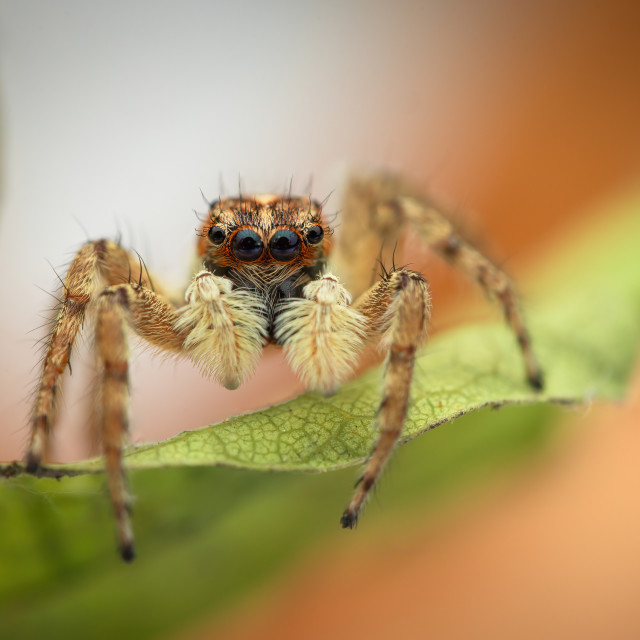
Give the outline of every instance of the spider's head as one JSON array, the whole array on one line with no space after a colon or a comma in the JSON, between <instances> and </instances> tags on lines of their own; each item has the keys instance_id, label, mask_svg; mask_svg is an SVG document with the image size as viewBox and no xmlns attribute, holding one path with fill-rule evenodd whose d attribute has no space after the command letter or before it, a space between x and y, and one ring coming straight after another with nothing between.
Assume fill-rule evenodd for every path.
<instances>
[{"instance_id":1,"label":"spider's head","mask_svg":"<svg viewBox=\"0 0 640 640\"><path fill-rule=\"evenodd\" d=\"M207 219L201 229L198 252L206 268L214 273L227 276L234 280L254 282L263 281L267 284L278 284L301 273L309 273L313 277L325 261L329 251L331 230L323 220L321 205L307 197L295 197L267 194L221 199L213 203Z\"/></svg>"}]
</instances>

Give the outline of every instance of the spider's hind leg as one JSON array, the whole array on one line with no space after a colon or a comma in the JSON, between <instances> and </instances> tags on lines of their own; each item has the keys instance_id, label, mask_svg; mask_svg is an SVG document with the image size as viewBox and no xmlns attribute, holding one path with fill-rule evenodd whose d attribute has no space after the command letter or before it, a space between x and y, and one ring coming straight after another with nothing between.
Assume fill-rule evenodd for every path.
<instances>
[{"instance_id":1,"label":"spider's hind leg","mask_svg":"<svg viewBox=\"0 0 640 640\"><path fill-rule=\"evenodd\" d=\"M541 390L544 385L542 370L533 352L531 339L523 316L519 306L518 298L510 278L488 258L465 240L457 233L448 217L435 205L427 200L411 196L399 196L396 201L406 220L415 227L427 244L449 262L463 270L481 286L489 297L497 301L502 308L506 320L515 335L523 357L528 382L534 389Z\"/></svg>"},{"instance_id":2,"label":"spider's hind leg","mask_svg":"<svg viewBox=\"0 0 640 640\"><path fill-rule=\"evenodd\" d=\"M478 283L488 295L499 303L509 326L515 335L522 353L528 382L534 389L542 389L544 382L541 368L533 352L530 336L513 286L507 275L488 258L459 235L442 207L422 195L415 189L395 175L384 173L380 174L352 176L346 185L341 232L335 250L335 261L348 289L357 296L370 285L372 273L378 258L386 265L393 262L392 253L408 224L416 229L425 243L452 264L458 266Z\"/></svg>"},{"instance_id":3,"label":"spider's hind leg","mask_svg":"<svg viewBox=\"0 0 640 640\"><path fill-rule=\"evenodd\" d=\"M340 218L340 227L333 250L332 263L345 286L356 299L370 287L376 279L376 272L380 264L391 266L396 245L402 240L406 226L403 218L399 213L394 201L398 194L407 192L409 188L395 176L388 174L374 174L372 175L352 175L346 183L343 196L343 212Z\"/></svg>"}]
</instances>

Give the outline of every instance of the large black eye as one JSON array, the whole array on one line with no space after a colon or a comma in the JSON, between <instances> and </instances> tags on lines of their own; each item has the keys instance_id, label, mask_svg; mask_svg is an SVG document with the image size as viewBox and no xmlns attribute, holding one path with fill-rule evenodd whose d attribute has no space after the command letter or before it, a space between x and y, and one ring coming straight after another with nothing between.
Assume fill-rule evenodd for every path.
<instances>
[{"instance_id":1,"label":"large black eye","mask_svg":"<svg viewBox=\"0 0 640 640\"><path fill-rule=\"evenodd\" d=\"M220 227L212 226L208 232L208 236L211 242L216 245L219 245L223 243L226 237L225 231Z\"/></svg>"},{"instance_id":2,"label":"large black eye","mask_svg":"<svg viewBox=\"0 0 640 640\"><path fill-rule=\"evenodd\" d=\"M260 237L255 231L248 229L240 229L234 236L231 243L231 248L234 255L239 259L243 261L249 262L257 260L263 254L263 244Z\"/></svg>"},{"instance_id":3,"label":"large black eye","mask_svg":"<svg viewBox=\"0 0 640 640\"><path fill-rule=\"evenodd\" d=\"M301 239L299 235L292 230L288 229L282 229L275 232L270 241L269 246L270 252L273 258L280 261L289 261L295 258L301 250Z\"/></svg>"},{"instance_id":4,"label":"large black eye","mask_svg":"<svg viewBox=\"0 0 640 640\"><path fill-rule=\"evenodd\" d=\"M311 244L316 244L320 242L324 236L324 232L322 227L318 225L315 225L308 230L306 235L307 241Z\"/></svg>"}]
</instances>

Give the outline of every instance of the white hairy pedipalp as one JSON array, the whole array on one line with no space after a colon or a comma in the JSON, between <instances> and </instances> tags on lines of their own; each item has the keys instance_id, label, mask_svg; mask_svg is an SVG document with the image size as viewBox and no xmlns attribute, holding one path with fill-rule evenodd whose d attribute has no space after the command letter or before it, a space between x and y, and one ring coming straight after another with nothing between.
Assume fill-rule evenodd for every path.
<instances>
[{"instance_id":1,"label":"white hairy pedipalp","mask_svg":"<svg viewBox=\"0 0 640 640\"><path fill-rule=\"evenodd\" d=\"M184 295L188 305L179 311L180 317L175 326L176 330L190 330L183 347L206 375L211 376L229 389L235 389L254 371L266 340L267 332L267 319L263 312L263 304L259 298L247 290L233 289L230 281L203 270L197 274Z\"/></svg>"}]
</instances>

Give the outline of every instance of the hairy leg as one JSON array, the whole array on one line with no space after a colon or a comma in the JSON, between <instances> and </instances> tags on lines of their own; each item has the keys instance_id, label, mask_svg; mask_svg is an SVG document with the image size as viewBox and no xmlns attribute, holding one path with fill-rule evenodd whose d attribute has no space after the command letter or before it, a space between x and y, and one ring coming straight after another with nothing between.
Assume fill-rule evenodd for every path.
<instances>
[{"instance_id":1,"label":"hairy leg","mask_svg":"<svg viewBox=\"0 0 640 640\"><path fill-rule=\"evenodd\" d=\"M91 304L95 309L95 342L99 368L99 420L111 501L116 518L119 544L122 556L126 561L134 558L133 535L129 515L130 508L122 462L122 451L128 430L129 356L127 333L128 326L149 343L166 351L189 356L230 387L252 367L260 352L266 331L266 320L260 312L259 303L246 292L232 290L230 283L207 272L199 273L187 291L187 304L178 310L164 297L151 289L151 280L144 267L115 243L99 241L85 244L72 263L64 284L65 295L60 307L45 360L34 414L32 444L26 456L32 471L37 471L53 416L52 409L61 374L68 362L69 353L85 318L87 309ZM134 266L140 267L137 282L132 282L131 271ZM102 283L114 283L97 293Z\"/></svg>"},{"instance_id":2,"label":"hairy leg","mask_svg":"<svg viewBox=\"0 0 640 640\"><path fill-rule=\"evenodd\" d=\"M379 435L354 495L341 518L342 527L351 528L355 525L368 495L384 468L401 433L406 416L416 351L425 339L430 312L430 298L427 284L422 275L402 269L393 272L366 292L355 304L355 308L367 318L370 337L381 336L383 345L387 350L382 396L377 421Z\"/></svg>"},{"instance_id":3,"label":"hairy leg","mask_svg":"<svg viewBox=\"0 0 640 640\"><path fill-rule=\"evenodd\" d=\"M461 237L455 230L449 219L437 208L427 201L413 197L399 196L397 202L407 222L415 227L427 244L452 264L459 267L477 282L491 298L495 299L501 306L506 320L516 337L523 355L527 378L531 386L536 389L543 389L543 374L532 349L532 344L518 301L514 288L508 276L484 255Z\"/></svg>"},{"instance_id":4,"label":"hairy leg","mask_svg":"<svg viewBox=\"0 0 640 640\"><path fill-rule=\"evenodd\" d=\"M129 402L129 352L127 334L128 326L154 345L175 353L180 353L187 334L175 329L177 315L174 307L156 293L138 284L125 283L108 287L98 297L96 306L95 341L99 371L99 420L110 496L116 520L119 546L123 559L130 561L134 556L134 542L130 519L130 506L122 460L122 451L129 428L128 406Z\"/></svg>"},{"instance_id":5,"label":"hairy leg","mask_svg":"<svg viewBox=\"0 0 640 640\"><path fill-rule=\"evenodd\" d=\"M508 276L489 259L460 236L441 206L417 193L415 189L395 176L386 173L369 176L354 176L347 182L341 232L336 248L336 260L344 275L347 287L357 295L366 288L378 256L386 265L392 261L390 255L407 225L413 225L427 245L478 282L488 295L500 304L506 319L516 337L524 359L527 378L532 388L541 389L543 385L543 375L532 348L531 341L514 288ZM359 255L358 260L353 260L352 255Z\"/></svg>"},{"instance_id":6,"label":"hairy leg","mask_svg":"<svg viewBox=\"0 0 640 640\"><path fill-rule=\"evenodd\" d=\"M94 301L97 293L103 285L138 281L142 286L151 287L151 279L139 257L130 254L115 242L104 240L85 243L72 261L63 284L62 299L58 308L45 354L30 422L31 430L30 440L26 458L29 471L36 472L47 449L48 438L55 419L55 409L62 375L69 362L72 347L85 319L87 310Z\"/></svg>"},{"instance_id":7,"label":"hairy leg","mask_svg":"<svg viewBox=\"0 0 640 640\"><path fill-rule=\"evenodd\" d=\"M130 305L129 299L130 293L122 286L106 290L99 296L95 330L95 340L99 370L99 422L110 496L117 524L118 542L122 557L129 562L134 558L133 534L129 518L130 506L122 463L122 450L128 427L129 374L128 370L129 356L125 317Z\"/></svg>"},{"instance_id":8,"label":"hairy leg","mask_svg":"<svg viewBox=\"0 0 640 640\"><path fill-rule=\"evenodd\" d=\"M377 279L376 273L379 269L379 262L391 265L394 249L404 235L405 228L394 203L396 196L401 193L407 193L408 187L394 175L352 175L346 183L342 199L342 213L340 217L340 228L335 241L331 262L346 287L356 299L372 286Z\"/></svg>"},{"instance_id":9,"label":"hairy leg","mask_svg":"<svg viewBox=\"0 0 640 640\"><path fill-rule=\"evenodd\" d=\"M360 297L354 305L350 307L351 297L335 276L328 274L308 284L304 290L304 298L285 301L277 318L275 337L283 346L287 357L296 372L309 387L330 393L353 370L357 355L367 340L379 340L388 353L385 368L382 399L377 420L379 437L367 464L359 486L341 521L344 527L353 527L366 498L382 471L401 433L406 414L413 371L415 352L425 338L430 307L428 287L422 275L406 270L398 270L389 274Z\"/></svg>"}]
</instances>

